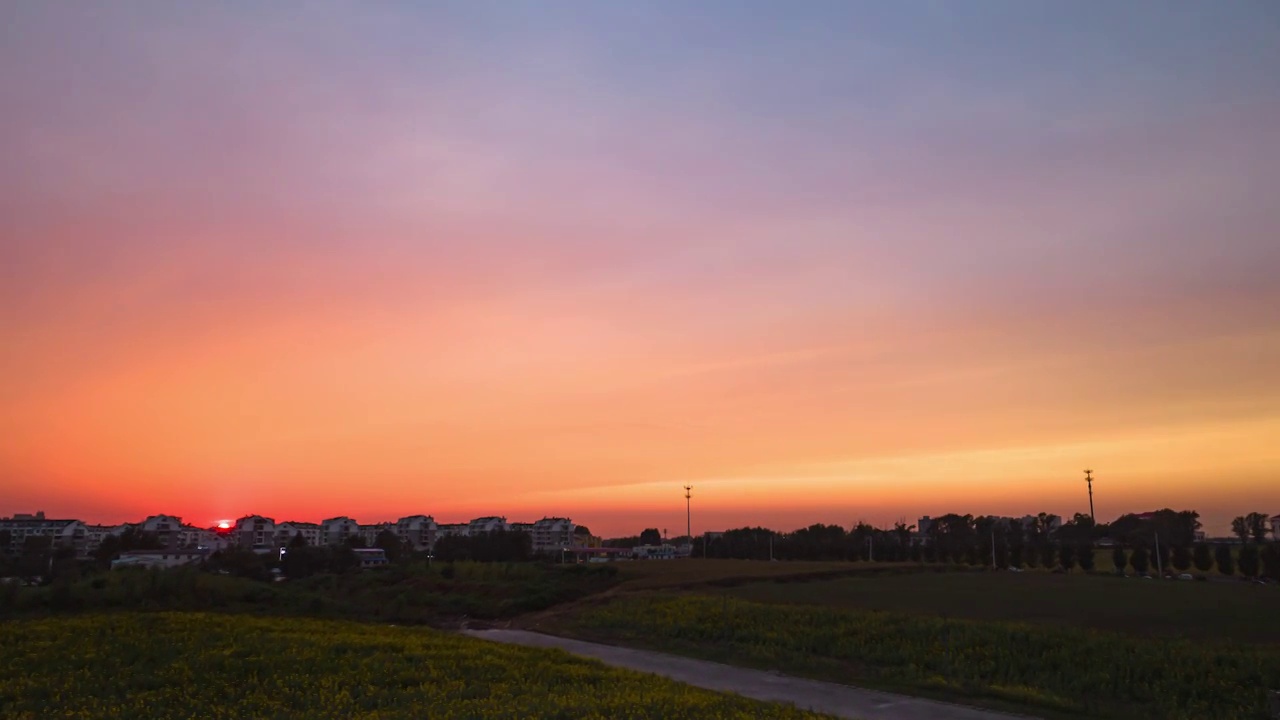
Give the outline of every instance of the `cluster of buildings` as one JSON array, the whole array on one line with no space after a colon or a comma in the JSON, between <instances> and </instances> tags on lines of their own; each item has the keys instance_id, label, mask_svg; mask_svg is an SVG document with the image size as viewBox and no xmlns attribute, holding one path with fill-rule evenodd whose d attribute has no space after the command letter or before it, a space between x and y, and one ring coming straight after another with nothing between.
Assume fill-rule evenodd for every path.
<instances>
[{"instance_id":1,"label":"cluster of buildings","mask_svg":"<svg viewBox=\"0 0 1280 720\"><path fill-rule=\"evenodd\" d=\"M442 524L427 515L410 515L393 522L363 524L344 516L327 519L320 523L288 521L283 523L261 515L250 515L209 528L203 528L184 523L179 516L153 515L140 522L117 525L91 525L75 519L53 519L38 511L33 514L20 513L0 520L0 539L8 532L8 547L0 547L0 552L19 553L29 537L49 537L55 546L74 548L79 556L89 556L110 536L119 536L131 528L158 538L162 550L132 552L129 556L139 562L153 554L163 554L163 561L148 564L182 564L216 550L238 547L262 553L278 551L299 538L309 546L319 547L345 543L354 538L362 540L364 545L373 546L381 533L390 532L407 548L429 552L440 538L451 536L474 536L496 531L520 531L529 534L534 552L559 552L588 542L575 542L576 525L569 518L549 517L530 523L510 522L504 517L493 516L477 518L465 523Z\"/></svg>"},{"instance_id":2,"label":"cluster of buildings","mask_svg":"<svg viewBox=\"0 0 1280 720\"><path fill-rule=\"evenodd\" d=\"M277 523L274 519L256 515L243 517L224 528L216 529L214 534L225 535L233 545L258 550L285 547L300 537L309 546L322 546L342 544L353 538L360 538L365 545L373 546L384 531L393 534L406 547L416 551L430 551L439 539L451 536L476 536L498 531L523 532L530 536L534 552L556 552L570 548L575 544L576 525L569 518L549 517L531 523L509 522L505 517L493 516L477 518L465 523L438 523L429 515L415 515L403 517L394 522L363 524L344 516L331 518L318 523L288 521Z\"/></svg>"}]
</instances>

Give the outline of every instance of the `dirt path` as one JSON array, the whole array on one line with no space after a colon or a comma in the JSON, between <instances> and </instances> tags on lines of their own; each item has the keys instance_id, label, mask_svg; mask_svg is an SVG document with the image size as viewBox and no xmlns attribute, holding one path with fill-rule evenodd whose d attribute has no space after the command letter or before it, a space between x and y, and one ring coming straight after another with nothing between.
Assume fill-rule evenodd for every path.
<instances>
[{"instance_id":1,"label":"dirt path","mask_svg":"<svg viewBox=\"0 0 1280 720\"><path fill-rule=\"evenodd\" d=\"M537 647L558 648L577 655L593 658L612 666L655 674L710 690L732 693L759 700L788 704L837 717L864 720L1007 720L1024 717L948 703L868 690L831 683L805 679L649 651L598 644L521 630L491 629L487 630L464 630L464 634L486 640Z\"/></svg>"}]
</instances>

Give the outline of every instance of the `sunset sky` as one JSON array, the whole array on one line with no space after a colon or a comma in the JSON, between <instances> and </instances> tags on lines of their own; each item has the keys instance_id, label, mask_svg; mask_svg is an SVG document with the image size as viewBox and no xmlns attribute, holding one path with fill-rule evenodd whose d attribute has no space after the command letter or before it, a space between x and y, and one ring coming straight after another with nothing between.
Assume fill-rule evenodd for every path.
<instances>
[{"instance_id":1,"label":"sunset sky","mask_svg":"<svg viewBox=\"0 0 1280 720\"><path fill-rule=\"evenodd\" d=\"M170 512L200 526L250 513L307 521L347 514L365 523L424 512L443 522L499 513L514 521L566 514L606 536L685 527L684 484L694 485L693 529L892 521L949 511L1004 514L1088 512L1082 469L1093 467L1099 519L1167 506L1199 509L1213 534L1239 513L1280 511L1280 5L1273 2L728 2L66 3L17 0L0 9L0 515L38 510L105 523Z\"/></svg>"}]
</instances>

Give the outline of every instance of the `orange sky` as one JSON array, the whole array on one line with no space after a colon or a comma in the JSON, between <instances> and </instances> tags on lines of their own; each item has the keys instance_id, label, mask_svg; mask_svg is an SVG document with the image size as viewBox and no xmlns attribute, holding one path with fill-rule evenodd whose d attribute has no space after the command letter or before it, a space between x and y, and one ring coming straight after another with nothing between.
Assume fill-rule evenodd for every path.
<instances>
[{"instance_id":1,"label":"orange sky","mask_svg":"<svg viewBox=\"0 0 1280 720\"><path fill-rule=\"evenodd\" d=\"M1034 63L993 80L984 63L1035 57L1037 42L983 41L975 24L939 48L885 18L903 42L878 49L895 73L871 72L843 43L803 41L822 18L787 17L772 60L750 54L757 26L730 27L721 55L645 72L646 44L609 54L595 35L633 32L608 9L521 28L487 15L424 19L405 7L350 18L335 10L295 32L288 11L257 18L209 8L203 18L24 6L0 46L0 88L20 109L0 122L0 302L0 514L36 510L114 523L166 511L201 525L251 512L307 521L344 513L368 522L423 512L449 522L489 513L522 520L563 513L609 536L653 526L684 531L683 484L695 485L695 529L890 521L952 511L1009 514L1088 511L1082 469L1095 469L1099 517L1168 506L1199 509L1215 533L1236 513L1280 511L1280 207L1272 196L1280 166L1280 93L1263 79L1278 57L1243 35L1217 77L1172 76L1165 56L1196 59L1207 40L1180 26L1128 56L1123 33L1059 62L1133 67L1112 86L1083 88ZM820 71L885 100L870 106L793 81ZM445 41L438 56L420 49L431 35L502 39L512 58ZM693 36L709 27L670 8L645 20Z\"/></svg>"}]
</instances>

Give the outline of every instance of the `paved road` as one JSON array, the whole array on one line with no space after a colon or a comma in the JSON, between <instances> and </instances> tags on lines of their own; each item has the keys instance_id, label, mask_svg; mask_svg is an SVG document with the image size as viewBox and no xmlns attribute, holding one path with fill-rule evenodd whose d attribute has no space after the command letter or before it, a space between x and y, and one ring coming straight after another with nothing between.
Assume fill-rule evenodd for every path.
<instances>
[{"instance_id":1,"label":"paved road","mask_svg":"<svg viewBox=\"0 0 1280 720\"><path fill-rule=\"evenodd\" d=\"M663 676L703 688L771 702L783 703L839 717L860 720L1009 720L1018 716L948 703L862 689L838 684L791 677L769 672L743 668L649 651L592 643L527 631L494 629L490 630L464 630L465 634L486 640L538 647L560 648L574 654L600 660L609 665Z\"/></svg>"}]
</instances>

